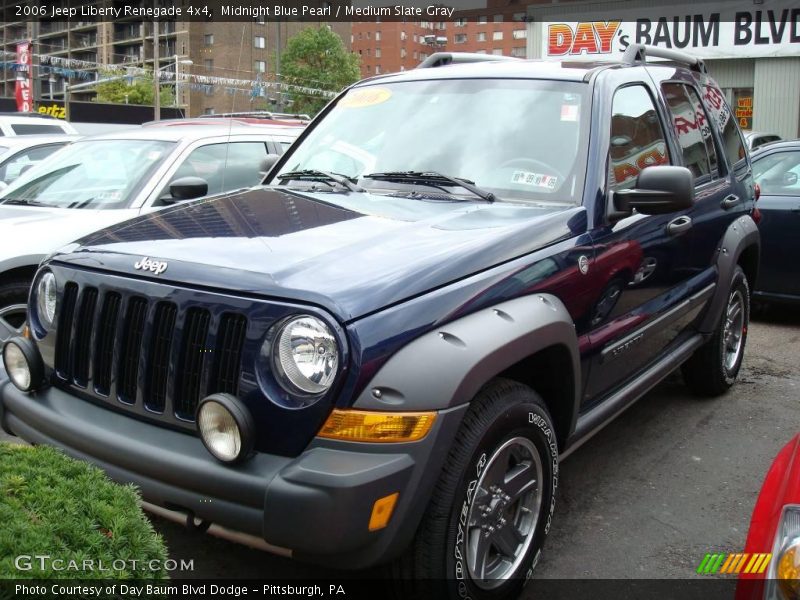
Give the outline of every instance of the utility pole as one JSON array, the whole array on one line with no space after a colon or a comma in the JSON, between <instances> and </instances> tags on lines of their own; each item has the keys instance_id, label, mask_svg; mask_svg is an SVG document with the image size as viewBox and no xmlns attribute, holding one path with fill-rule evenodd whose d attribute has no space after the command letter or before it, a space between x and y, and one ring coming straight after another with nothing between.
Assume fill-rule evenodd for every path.
<instances>
[{"instance_id":1,"label":"utility pole","mask_svg":"<svg viewBox=\"0 0 800 600\"><path fill-rule=\"evenodd\" d=\"M158 69L159 65L159 26L158 21L154 21L153 24L154 29L153 38L153 58L154 62L153 67L154 89L154 121L160 121L160 96L159 73Z\"/></svg>"}]
</instances>

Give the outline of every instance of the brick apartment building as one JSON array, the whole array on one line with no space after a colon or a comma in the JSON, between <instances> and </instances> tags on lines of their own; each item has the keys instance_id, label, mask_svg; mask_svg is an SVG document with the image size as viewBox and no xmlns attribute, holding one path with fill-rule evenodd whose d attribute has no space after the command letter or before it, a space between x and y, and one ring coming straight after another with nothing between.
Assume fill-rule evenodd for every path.
<instances>
[{"instance_id":1,"label":"brick apartment building","mask_svg":"<svg viewBox=\"0 0 800 600\"><path fill-rule=\"evenodd\" d=\"M81 72L70 78L38 68L38 58L34 58L33 85L36 106L46 102L64 100L67 80L71 87L86 83L97 77L102 65L112 65L154 68L154 22L130 18L111 21L14 21L0 22L0 48L5 66L14 61L17 43L31 40L34 56L49 56L64 60L82 61L79 66L69 68ZM327 25L340 36L349 49L351 23L299 22L252 20L244 22L219 22L161 21L158 30L159 51L158 68L168 73L174 73L176 61L180 73L247 80L268 79L275 69L275 59L291 37L305 27ZM223 85L203 88L189 83L179 83L174 103L188 115L242 111L269 107L271 98L252 98L244 91L232 93ZM16 72L5 67L0 73L0 97L14 97ZM70 92L70 99L74 101L91 101L96 94L92 85L84 85ZM96 5L112 4L113 0L97 0ZM323 0L309 0L306 4L324 4ZM0 6L8 8L9 1L1 1ZM161 85L170 85L169 77Z\"/></svg>"},{"instance_id":2,"label":"brick apartment building","mask_svg":"<svg viewBox=\"0 0 800 600\"><path fill-rule=\"evenodd\" d=\"M361 56L361 70L364 77L414 68L422 60L434 52L443 50L525 57L527 44L526 9L529 4L546 3L550 0L487 0L486 8L456 11L451 21L362 21L352 23L352 50Z\"/></svg>"}]
</instances>

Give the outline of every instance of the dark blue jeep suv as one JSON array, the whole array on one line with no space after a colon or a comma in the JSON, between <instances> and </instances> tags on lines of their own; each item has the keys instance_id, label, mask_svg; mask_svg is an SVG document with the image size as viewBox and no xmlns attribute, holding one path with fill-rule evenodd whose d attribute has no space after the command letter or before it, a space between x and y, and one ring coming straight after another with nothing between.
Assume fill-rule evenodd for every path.
<instances>
[{"instance_id":1,"label":"dark blue jeep suv","mask_svg":"<svg viewBox=\"0 0 800 600\"><path fill-rule=\"evenodd\" d=\"M537 562L554 512L560 460L676 368L682 367L686 383L702 395L722 395L734 382L742 361L759 250L751 166L731 110L701 61L681 53L631 46L618 63L550 63L509 60L467 62L463 56L438 54L414 71L373 78L352 86L326 107L258 187L182 204L94 233L44 261L31 289L28 325L20 331L5 327L0 407L3 428L33 443L54 445L140 487L148 508L209 532L320 564L359 568L386 562L405 583L421 582L453 597L514 598Z\"/></svg>"}]
</instances>

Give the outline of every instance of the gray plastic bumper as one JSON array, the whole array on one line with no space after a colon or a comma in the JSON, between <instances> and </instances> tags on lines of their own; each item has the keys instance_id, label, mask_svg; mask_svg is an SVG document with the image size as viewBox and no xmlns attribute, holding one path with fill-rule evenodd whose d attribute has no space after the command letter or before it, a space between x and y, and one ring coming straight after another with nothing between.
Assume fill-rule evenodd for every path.
<instances>
[{"instance_id":1,"label":"gray plastic bumper","mask_svg":"<svg viewBox=\"0 0 800 600\"><path fill-rule=\"evenodd\" d=\"M466 406L441 412L431 432L420 442L404 444L370 444L335 442L317 439L303 454L296 458L259 454L239 465L223 465L211 457L198 437L145 423L95 405L53 387L30 395L22 392L11 384L0 364L0 421L4 429L30 442L58 447L71 456L97 464L114 480L138 485L146 502L184 512L217 525L264 539L269 545L289 549L297 559L358 569L388 559L400 552L415 531ZM368 525L373 503L380 497L400 491L400 498L388 528L370 533Z\"/></svg>"}]
</instances>

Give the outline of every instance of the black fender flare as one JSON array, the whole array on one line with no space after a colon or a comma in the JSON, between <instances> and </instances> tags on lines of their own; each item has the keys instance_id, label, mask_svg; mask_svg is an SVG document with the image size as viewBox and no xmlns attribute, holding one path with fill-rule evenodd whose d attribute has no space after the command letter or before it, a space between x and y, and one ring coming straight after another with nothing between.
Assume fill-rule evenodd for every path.
<instances>
[{"instance_id":1,"label":"black fender flare","mask_svg":"<svg viewBox=\"0 0 800 600\"><path fill-rule=\"evenodd\" d=\"M760 254L760 234L756 224L749 214L738 218L730 224L723 237L716 255L716 265L718 273L717 286L698 328L701 333L712 333L717 326L727 303L734 271L742 254L746 249L754 246ZM751 288L756 282L750 282Z\"/></svg>"},{"instance_id":2,"label":"black fender flare","mask_svg":"<svg viewBox=\"0 0 800 600\"><path fill-rule=\"evenodd\" d=\"M580 360L575 326L566 308L558 298L549 294L534 294L482 309L441 326L417 338L398 351L377 373L352 405L354 409L409 411L440 410L468 403L490 379L522 360L552 346L561 345L569 351L573 380L573 393L569 431L574 429L580 401Z\"/></svg>"}]
</instances>

